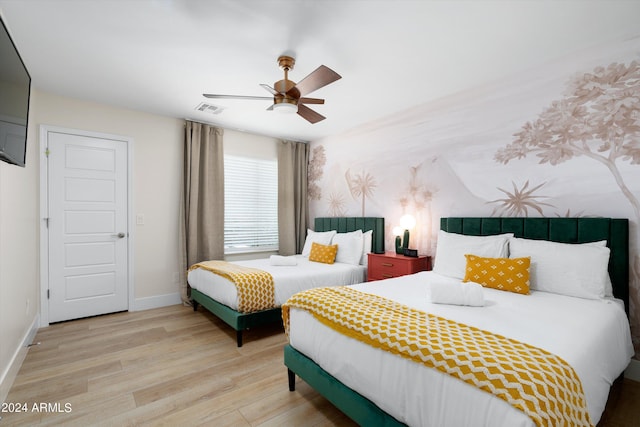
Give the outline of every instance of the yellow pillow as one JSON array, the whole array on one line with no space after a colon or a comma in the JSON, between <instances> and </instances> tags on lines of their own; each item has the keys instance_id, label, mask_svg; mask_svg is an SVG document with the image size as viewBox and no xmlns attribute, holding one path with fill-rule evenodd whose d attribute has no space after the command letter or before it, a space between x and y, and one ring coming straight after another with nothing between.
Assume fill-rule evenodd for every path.
<instances>
[{"instance_id":1,"label":"yellow pillow","mask_svg":"<svg viewBox=\"0 0 640 427\"><path fill-rule=\"evenodd\" d=\"M329 264L334 264L338 248L338 245L324 245L314 242L313 241L309 257L310 262L311 261Z\"/></svg>"},{"instance_id":2,"label":"yellow pillow","mask_svg":"<svg viewBox=\"0 0 640 427\"><path fill-rule=\"evenodd\" d=\"M530 262L530 257L516 258L485 258L465 253L466 263L464 282L472 281L480 284L485 287L523 294L529 294Z\"/></svg>"}]
</instances>

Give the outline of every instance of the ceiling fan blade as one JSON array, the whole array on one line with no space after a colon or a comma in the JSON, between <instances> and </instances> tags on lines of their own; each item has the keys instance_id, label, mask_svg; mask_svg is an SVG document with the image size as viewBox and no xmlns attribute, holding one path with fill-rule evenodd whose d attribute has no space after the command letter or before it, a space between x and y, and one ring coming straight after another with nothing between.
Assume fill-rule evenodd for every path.
<instances>
[{"instance_id":1,"label":"ceiling fan blade","mask_svg":"<svg viewBox=\"0 0 640 427\"><path fill-rule=\"evenodd\" d=\"M324 99L312 98L308 98L304 97L298 99L298 104L302 104L300 103L307 104L324 104L325 100Z\"/></svg>"},{"instance_id":2,"label":"ceiling fan blade","mask_svg":"<svg viewBox=\"0 0 640 427\"><path fill-rule=\"evenodd\" d=\"M313 110L309 108L302 104L298 104L298 110L297 114L299 115L308 121L313 124L325 119L325 117Z\"/></svg>"},{"instance_id":3,"label":"ceiling fan blade","mask_svg":"<svg viewBox=\"0 0 640 427\"><path fill-rule=\"evenodd\" d=\"M329 68L323 65L322 65L304 78L293 87L286 92L287 95L296 98L303 96L325 86L341 78L341 76Z\"/></svg>"},{"instance_id":4,"label":"ceiling fan blade","mask_svg":"<svg viewBox=\"0 0 640 427\"><path fill-rule=\"evenodd\" d=\"M255 100L268 100L273 101L273 97L248 96L234 95L229 95L209 94L203 94L203 96L207 98L220 99L232 99Z\"/></svg>"},{"instance_id":5,"label":"ceiling fan blade","mask_svg":"<svg viewBox=\"0 0 640 427\"><path fill-rule=\"evenodd\" d=\"M274 95L279 95L279 92L275 90L275 89L270 86L266 84L260 84L260 86L261 86L269 92Z\"/></svg>"}]
</instances>

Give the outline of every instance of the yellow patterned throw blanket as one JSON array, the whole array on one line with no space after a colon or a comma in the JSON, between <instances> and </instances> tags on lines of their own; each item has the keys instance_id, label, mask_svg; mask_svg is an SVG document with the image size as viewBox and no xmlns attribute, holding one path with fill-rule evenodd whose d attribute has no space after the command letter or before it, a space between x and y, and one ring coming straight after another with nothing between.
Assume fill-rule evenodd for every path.
<instances>
[{"instance_id":1,"label":"yellow patterned throw blanket","mask_svg":"<svg viewBox=\"0 0 640 427\"><path fill-rule=\"evenodd\" d=\"M223 261L212 260L195 264L190 267L189 271L198 268L204 269L219 275L228 279L234 283L238 292L238 312L246 313L268 309L275 308L275 294L274 281L271 274L262 270L243 266Z\"/></svg>"},{"instance_id":2,"label":"yellow patterned throw blanket","mask_svg":"<svg viewBox=\"0 0 640 427\"><path fill-rule=\"evenodd\" d=\"M306 310L322 323L343 334L371 345L439 370L495 395L525 413L539 426L592 426L587 410L581 383L572 367L562 359L546 351L512 339L411 308L388 299L358 291L349 287L314 288L292 296L282 307L283 319L287 335L289 331L289 311L291 307Z\"/></svg>"}]
</instances>

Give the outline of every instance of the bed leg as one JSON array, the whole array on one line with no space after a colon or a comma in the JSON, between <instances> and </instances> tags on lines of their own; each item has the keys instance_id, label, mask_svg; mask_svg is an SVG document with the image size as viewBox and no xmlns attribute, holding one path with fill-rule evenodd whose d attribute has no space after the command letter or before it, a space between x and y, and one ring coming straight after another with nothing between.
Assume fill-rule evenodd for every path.
<instances>
[{"instance_id":1,"label":"bed leg","mask_svg":"<svg viewBox=\"0 0 640 427\"><path fill-rule=\"evenodd\" d=\"M242 330L237 330L236 333L237 343L237 347L242 347L243 342L242 341Z\"/></svg>"},{"instance_id":2,"label":"bed leg","mask_svg":"<svg viewBox=\"0 0 640 427\"><path fill-rule=\"evenodd\" d=\"M289 369L288 370L288 379L289 391L291 392L295 391L295 373Z\"/></svg>"},{"instance_id":3,"label":"bed leg","mask_svg":"<svg viewBox=\"0 0 640 427\"><path fill-rule=\"evenodd\" d=\"M193 300L192 301L193 310L194 312L198 310L198 305L199 305L197 301Z\"/></svg>"}]
</instances>

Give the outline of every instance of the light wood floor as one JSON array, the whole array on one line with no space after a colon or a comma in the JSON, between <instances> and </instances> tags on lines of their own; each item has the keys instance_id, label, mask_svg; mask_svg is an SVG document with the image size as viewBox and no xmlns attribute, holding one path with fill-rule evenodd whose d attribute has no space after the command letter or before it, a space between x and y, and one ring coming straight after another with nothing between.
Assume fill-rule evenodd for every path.
<instances>
[{"instance_id":1,"label":"light wood floor","mask_svg":"<svg viewBox=\"0 0 640 427\"><path fill-rule=\"evenodd\" d=\"M355 424L298 378L295 392L288 392L286 369L283 364L282 351L286 338L278 325L253 330L246 333L243 348L236 348L235 331L201 308L196 314L190 307L172 306L148 311L115 314L53 325L38 332L35 341L42 343L31 348L7 398L6 403L26 403L28 411L24 413L1 413L0 426L65 425L87 426L92 425L115 426L151 425L186 426L206 425L225 426L351 426ZM640 426L640 384L626 379L621 385L617 398L610 399L611 404L601 426ZM33 405L43 404L61 412L33 412Z\"/></svg>"}]
</instances>

